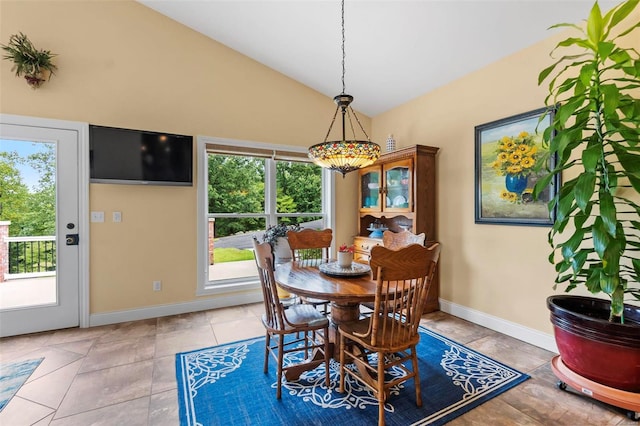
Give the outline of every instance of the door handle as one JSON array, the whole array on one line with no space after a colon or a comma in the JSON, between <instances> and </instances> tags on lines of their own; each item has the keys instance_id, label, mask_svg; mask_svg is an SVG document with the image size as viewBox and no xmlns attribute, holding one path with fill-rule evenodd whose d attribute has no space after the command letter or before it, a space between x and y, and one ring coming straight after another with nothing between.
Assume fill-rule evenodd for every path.
<instances>
[{"instance_id":1,"label":"door handle","mask_svg":"<svg viewBox=\"0 0 640 426\"><path fill-rule=\"evenodd\" d=\"M79 234L66 234L66 244L67 246L78 245L79 243Z\"/></svg>"}]
</instances>

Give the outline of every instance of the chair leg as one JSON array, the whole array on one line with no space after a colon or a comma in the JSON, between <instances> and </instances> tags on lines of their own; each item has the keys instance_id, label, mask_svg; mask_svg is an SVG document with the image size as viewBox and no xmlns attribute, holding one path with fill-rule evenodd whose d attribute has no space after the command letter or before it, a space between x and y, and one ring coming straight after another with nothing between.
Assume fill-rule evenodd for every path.
<instances>
[{"instance_id":1,"label":"chair leg","mask_svg":"<svg viewBox=\"0 0 640 426\"><path fill-rule=\"evenodd\" d=\"M267 374L268 372L268 364L270 348L270 338L271 336L269 332L266 333L265 343L265 347L264 368L264 373Z\"/></svg>"},{"instance_id":2,"label":"chair leg","mask_svg":"<svg viewBox=\"0 0 640 426\"><path fill-rule=\"evenodd\" d=\"M412 358L412 362L414 375L414 384L416 391L416 405L420 408L422 405L420 379L418 367L418 362L417 358L416 347L414 346L410 348Z\"/></svg>"},{"instance_id":3,"label":"chair leg","mask_svg":"<svg viewBox=\"0 0 640 426\"><path fill-rule=\"evenodd\" d=\"M384 371L385 371L384 364L384 354L378 351L377 378L377 397L379 405L379 417L378 426L385 426L385 412L384 408L385 402L385 394Z\"/></svg>"},{"instance_id":4,"label":"chair leg","mask_svg":"<svg viewBox=\"0 0 640 426\"><path fill-rule=\"evenodd\" d=\"M340 350L340 368L339 391L340 393L344 393L345 368L345 342L346 344L345 338L343 334L339 332Z\"/></svg>"},{"instance_id":5,"label":"chair leg","mask_svg":"<svg viewBox=\"0 0 640 426\"><path fill-rule=\"evenodd\" d=\"M284 344L284 340L281 334L278 338L278 360L277 383L277 396L276 394L277 399L281 399L281 385L283 372Z\"/></svg>"},{"instance_id":6,"label":"chair leg","mask_svg":"<svg viewBox=\"0 0 640 426\"><path fill-rule=\"evenodd\" d=\"M330 368L329 363L330 365L329 348L329 338L328 340L329 332L328 327L324 329L324 338L323 336L324 344L324 355L325 367L326 385L328 389L330 386Z\"/></svg>"},{"instance_id":7,"label":"chair leg","mask_svg":"<svg viewBox=\"0 0 640 426\"><path fill-rule=\"evenodd\" d=\"M310 332L305 330L304 335L304 349L305 347L304 354L304 359L307 360L309 356L310 339L313 338L315 342L315 331Z\"/></svg>"}]
</instances>

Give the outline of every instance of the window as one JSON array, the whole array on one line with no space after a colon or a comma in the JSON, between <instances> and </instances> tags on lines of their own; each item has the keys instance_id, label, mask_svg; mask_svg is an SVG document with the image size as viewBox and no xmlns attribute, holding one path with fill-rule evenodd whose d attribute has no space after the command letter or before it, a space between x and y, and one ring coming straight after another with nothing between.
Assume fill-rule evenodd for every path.
<instances>
[{"instance_id":1,"label":"window","mask_svg":"<svg viewBox=\"0 0 640 426\"><path fill-rule=\"evenodd\" d=\"M305 149L236 141L225 141L201 136L198 140L199 188L199 283L198 294L207 294L234 291L244 287L257 286L257 274L252 248L252 241L255 236L260 240L267 227L280 223L298 224L302 227L319 228L332 227L329 191L333 176L308 160Z\"/></svg>"}]
</instances>

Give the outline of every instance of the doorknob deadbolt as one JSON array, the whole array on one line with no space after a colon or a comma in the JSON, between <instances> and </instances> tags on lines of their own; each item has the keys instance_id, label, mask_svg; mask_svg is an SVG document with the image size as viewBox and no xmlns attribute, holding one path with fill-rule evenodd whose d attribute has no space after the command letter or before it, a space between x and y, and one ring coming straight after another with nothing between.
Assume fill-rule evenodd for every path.
<instances>
[{"instance_id":1,"label":"doorknob deadbolt","mask_svg":"<svg viewBox=\"0 0 640 426\"><path fill-rule=\"evenodd\" d=\"M75 224L73 223L67 223L66 228L70 230L75 228Z\"/></svg>"}]
</instances>

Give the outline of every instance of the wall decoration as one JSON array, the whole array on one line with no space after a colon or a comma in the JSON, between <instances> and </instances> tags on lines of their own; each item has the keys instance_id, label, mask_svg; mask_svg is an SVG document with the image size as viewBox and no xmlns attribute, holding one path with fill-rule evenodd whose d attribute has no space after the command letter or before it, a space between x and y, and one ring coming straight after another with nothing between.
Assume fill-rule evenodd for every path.
<instances>
[{"instance_id":1,"label":"wall decoration","mask_svg":"<svg viewBox=\"0 0 640 426\"><path fill-rule=\"evenodd\" d=\"M533 188L538 179L547 173L546 168L554 166L555 160L542 145L542 135L553 119L553 111L546 112L546 107L536 110L484 124L475 127L475 223L518 225L551 226L556 212L549 214L548 203L555 195L560 183L558 178L535 201L533 197Z\"/></svg>"},{"instance_id":2,"label":"wall decoration","mask_svg":"<svg viewBox=\"0 0 640 426\"><path fill-rule=\"evenodd\" d=\"M19 33L10 36L8 45L0 45L5 52L3 59L13 61L12 71L19 77L23 75L28 84L34 89L38 88L45 81L51 78L57 69L56 65L52 63L52 58L58 55L49 52L49 50L37 49L35 47L25 34Z\"/></svg>"}]
</instances>

